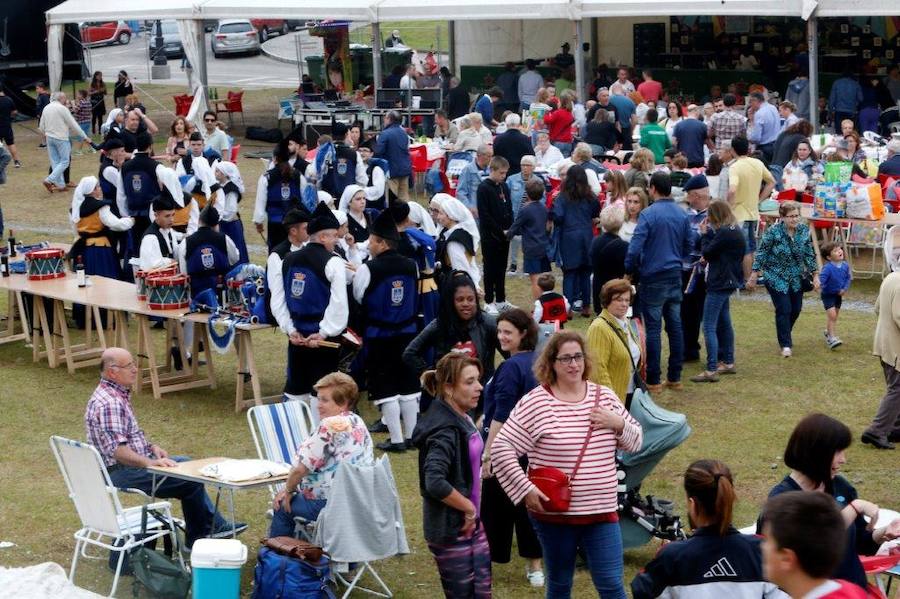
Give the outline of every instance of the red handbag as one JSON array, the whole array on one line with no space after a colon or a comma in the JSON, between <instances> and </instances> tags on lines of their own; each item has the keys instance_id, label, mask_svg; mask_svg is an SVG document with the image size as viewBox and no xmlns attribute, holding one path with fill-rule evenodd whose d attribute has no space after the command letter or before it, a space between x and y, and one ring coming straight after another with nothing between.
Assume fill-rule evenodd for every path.
<instances>
[{"instance_id":1,"label":"red handbag","mask_svg":"<svg viewBox=\"0 0 900 599\"><path fill-rule=\"evenodd\" d=\"M558 468L549 466L541 467L529 467L528 478L542 493L548 497L547 501L541 500L542 508L548 512L564 512L569 510L571 499L571 492L572 482L577 473L591 437L592 430L589 422L585 438L571 475L567 474ZM595 398L593 409L597 408L600 398L598 388L595 388Z\"/></svg>"}]
</instances>

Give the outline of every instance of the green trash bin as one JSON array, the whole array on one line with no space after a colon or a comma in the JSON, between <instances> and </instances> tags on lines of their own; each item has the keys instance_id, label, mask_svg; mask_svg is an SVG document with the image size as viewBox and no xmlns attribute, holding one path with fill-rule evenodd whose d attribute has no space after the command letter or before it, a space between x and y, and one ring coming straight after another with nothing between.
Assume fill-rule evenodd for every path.
<instances>
[{"instance_id":1,"label":"green trash bin","mask_svg":"<svg viewBox=\"0 0 900 599\"><path fill-rule=\"evenodd\" d=\"M374 76L373 71L373 61L372 50L370 46L359 44L351 44L350 49L354 80L354 87L357 88L370 85L373 81Z\"/></svg>"},{"instance_id":2,"label":"green trash bin","mask_svg":"<svg viewBox=\"0 0 900 599\"><path fill-rule=\"evenodd\" d=\"M413 50L408 48L384 48L381 53L382 59L382 76L387 77L391 72L395 66L399 66L404 67L412 62Z\"/></svg>"},{"instance_id":3,"label":"green trash bin","mask_svg":"<svg viewBox=\"0 0 900 599\"><path fill-rule=\"evenodd\" d=\"M310 55L305 58L307 65L307 69L308 73L317 85L323 88L325 87L325 79L323 66L324 64L324 57L320 55Z\"/></svg>"}]
</instances>

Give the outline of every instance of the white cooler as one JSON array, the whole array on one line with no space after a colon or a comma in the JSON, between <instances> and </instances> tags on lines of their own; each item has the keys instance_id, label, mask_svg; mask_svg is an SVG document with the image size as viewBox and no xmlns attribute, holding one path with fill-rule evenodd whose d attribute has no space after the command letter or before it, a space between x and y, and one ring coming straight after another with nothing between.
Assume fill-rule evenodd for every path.
<instances>
[{"instance_id":1,"label":"white cooler","mask_svg":"<svg viewBox=\"0 0 900 599\"><path fill-rule=\"evenodd\" d=\"M239 599L241 569L247 559L247 547L239 541L232 539L204 539L195 540L191 554L193 599Z\"/></svg>"}]
</instances>

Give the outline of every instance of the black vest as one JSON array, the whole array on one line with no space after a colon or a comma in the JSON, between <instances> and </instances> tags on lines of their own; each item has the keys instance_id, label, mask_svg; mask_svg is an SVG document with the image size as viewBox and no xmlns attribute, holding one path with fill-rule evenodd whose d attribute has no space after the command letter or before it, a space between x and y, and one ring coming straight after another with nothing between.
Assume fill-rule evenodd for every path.
<instances>
[{"instance_id":1,"label":"black vest","mask_svg":"<svg viewBox=\"0 0 900 599\"><path fill-rule=\"evenodd\" d=\"M161 231L157 223L153 222L145 229L144 236L151 235L155 235L158 241L160 252L163 257L171 259L174 258L172 252L169 248L168 241ZM171 240L174 246L174 234Z\"/></svg>"},{"instance_id":2,"label":"black vest","mask_svg":"<svg viewBox=\"0 0 900 599\"><path fill-rule=\"evenodd\" d=\"M291 250L292 244L290 239L286 238L272 249L272 253L276 253L283 261L287 255Z\"/></svg>"},{"instance_id":3,"label":"black vest","mask_svg":"<svg viewBox=\"0 0 900 599\"><path fill-rule=\"evenodd\" d=\"M228 195L230 193L236 194L237 198L237 202L240 203L242 195L238 188L236 184L231 181L229 181L222 187L224 195Z\"/></svg>"}]
</instances>

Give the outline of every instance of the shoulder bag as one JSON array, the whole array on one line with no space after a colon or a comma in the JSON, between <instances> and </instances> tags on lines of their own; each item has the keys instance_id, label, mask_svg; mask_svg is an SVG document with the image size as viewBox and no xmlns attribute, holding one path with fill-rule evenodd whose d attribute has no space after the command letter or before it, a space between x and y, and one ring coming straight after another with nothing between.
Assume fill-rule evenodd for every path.
<instances>
[{"instance_id":1,"label":"shoulder bag","mask_svg":"<svg viewBox=\"0 0 900 599\"><path fill-rule=\"evenodd\" d=\"M192 581L191 575L182 564L176 555L180 548L174 546L174 556L170 558L152 548L142 545L132 551L131 558L135 580L133 589L134 597L138 596L139 586L143 585L152 596L162 599L183 599L188 596L191 589ZM141 534L143 538L147 535L147 527L148 509L144 505L141 516ZM165 522L163 515L153 512L160 522ZM178 536L176 531L176 540Z\"/></svg>"},{"instance_id":2,"label":"shoulder bag","mask_svg":"<svg viewBox=\"0 0 900 599\"><path fill-rule=\"evenodd\" d=\"M616 336L623 344L625 348L633 367L633 371L632 376L635 389L647 390L645 382L641 376L640 371L641 362L640 360L635 364L631 357L631 349L626 338L624 338L612 323L605 319L602 320L611 328ZM627 404L626 409L629 407Z\"/></svg>"},{"instance_id":3,"label":"shoulder bag","mask_svg":"<svg viewBox=\"0 0 900 599\"><path fill-rule=\"evenodd\" d=\"M814 291L813 274L809 272L804 262L800 262L803 264L803 270L801 276L801 291L804 293ZM799 260L795 250L795 242L793 238L789 238L790 253L795 260Z\"/></svg>"},{"instance_id":4,"label":"shoulder bag","mask_svg":"<svg viewBox=\"0 0 900 599\"><path fill-rule=\"evenodd\" d=\"M530 467L528 471L528 479L548 498L547 502L542 500L542 506L546 512L563 512L568 511L571 500L571 492L572 482L579 468L592 434L592 428L589 421L588 429L574 468L570 476L556 467ZM598 406L600 398L599 388L595 388L593 410Z\"/></svg>"}]
</instances>

